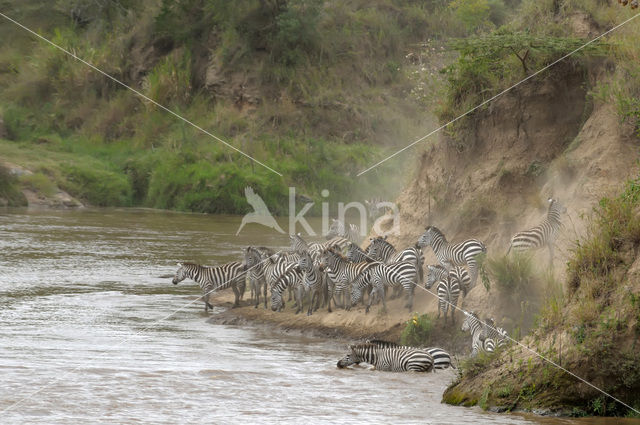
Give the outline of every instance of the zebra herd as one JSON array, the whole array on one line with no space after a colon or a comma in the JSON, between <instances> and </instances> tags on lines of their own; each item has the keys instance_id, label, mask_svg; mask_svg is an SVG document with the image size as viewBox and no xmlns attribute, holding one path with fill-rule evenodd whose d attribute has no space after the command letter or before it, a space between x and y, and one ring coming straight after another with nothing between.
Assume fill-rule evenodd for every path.
<instances>
[{"instance_id":1,"label":"zebra herd","mask_svg":"<svg viewBox=\"0 0 640 425\"><path fill-rule=\"evenodd\" d=\"M268 308L268 300L273 311L282 311L285 306L285 292L294 303L296 314L305 311L310 316L322 306L330 313L333 305L348 310L362 302L367 313L374 302L381 301L385 312L387 291L392 290L394 296L406 295L405 307L412 312L415 287L423 284L429 292L434 286L438 299L438 320L443 312L446 326L449 309L452 323L461 291L464 298L476 284L479 272L477 256L488 251L482 241L469 239L459 243L449 243L441 230L434 226L428 226L414 245L398 251L384 236L372 237L364 250L358 245L359 231L356 226L333 220L326 241L309 243L298 234L290 236L290 249L277 251L267 247L249 246L243 250L244 260L232 262L216 267L208 267L190 263L181 263L173 281L174 285L188 277L201 286L206 311L211 308L210 297L214 291L231 287L235 295L234 308L240 305L248 280L254 307L258 307L262 296L264 307ZM537 226L513 235L508 252L547 247L552 261L554 244L561 226L561 214L567 211L556 199L550 199L546 218ZM495 326L492 319L481 321L476 313L466 311L462 329L471 333L472 355L485 351L491 351L505 343L508 337L504 330ZM355 349L337 364L341 366L376 359L373 364L382 368L396 368L388 365L388 354L385 350L403 352L408 349L386 343L375 345L370 342ZM417 366L404 362L402 367L430 369L433 365L433 354L420 353L415 356ZM427 276L424 280L424 260L423 249L431 248L439 264L427 266ZM429 357L432 365L427 367Z\"/></svg>"}]
</instances>

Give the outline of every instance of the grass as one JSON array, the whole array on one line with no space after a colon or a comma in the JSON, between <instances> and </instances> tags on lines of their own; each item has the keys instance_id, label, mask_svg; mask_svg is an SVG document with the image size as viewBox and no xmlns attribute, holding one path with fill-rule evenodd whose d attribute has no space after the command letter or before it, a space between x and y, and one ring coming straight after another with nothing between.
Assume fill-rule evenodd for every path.
<instances>
[{"instance_id":1,"label":"grass","mask_svg":"<svg viewBox=\"0 0 640 425\"><path fill-rule=\"evenodd\" d=\"M401 344L404 345L420 347L429 345L433 328L433 320L429 314L418 315L418 313L414 313L410 320L405 322L405 327L401 335Z\"/></svg>"},{"instance_id":2,"label":"grass","mask_svg":"<svg viewBox=\"0 0 640 425\"><path fill-rule=\"evenodd\" d=\"M11 207L26 206L27 202L19 187L18 180L15 176L10 173L9 169L1 165L0 166L0 206L7 206Z\"/></svg>"}]
</instances>

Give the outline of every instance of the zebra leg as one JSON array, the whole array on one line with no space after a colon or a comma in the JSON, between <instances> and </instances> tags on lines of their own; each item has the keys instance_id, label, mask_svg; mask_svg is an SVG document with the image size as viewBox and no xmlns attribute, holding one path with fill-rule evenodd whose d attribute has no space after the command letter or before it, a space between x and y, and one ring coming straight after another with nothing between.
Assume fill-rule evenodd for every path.
<instances>
[{"instance_id":1,"label":"zebra leg","mask_svg":"<svg viewBox=\"0 0 640 425\"><path fill-rule=\"evenodd\" d=\"M550 242L548 245L549 255L549 261L550 267L553 271L554 265L554 250L553 243Z\"/></svg>"},{"instance_id":2,"label":"zebra leg","mask_svg":"<svg viewBox=\"0 0 640 425\"><path fill-rule=\"evenodd\" d=\"M467 265L469 272L470 278L470 282L469 287L471 288L475 287L476 282L478 275L478 268L475 259L470 259L468 260L467 261Z\"/></svg>"},{"instance_id":3,"label":"zebra leg","mask_svg":"<svg viewBox=\"0 0 640 425\"><path fill-rule=\"evenodd\" d=\"M265 277L263 284L263 288L264 304L264 308L267 309L267 284L266 279Z\"/></svg>"},{"instance_id":4,"label":"zebra leg","mask_svg":"<svg viewBox=\"0 0 640 425\"><path fill-rule=\"evenodd\" d=\"M234 293L235 298L233 308L235 308L239 306L239 301L241 296L241 292L237 285L240 283L236 283L231 285L232 289Z\"/></svg>"},{"instance_id":5,"label":"zebra leg","mask_svg":"<svg viewBox=\"0 0 640 425\"><path fill-rule=\"evenodd\" d=\"M246 277L242 278L240 278L238 282L239 300L242 300L245 292L246 290Z\"/></svg>"}]
</instances>

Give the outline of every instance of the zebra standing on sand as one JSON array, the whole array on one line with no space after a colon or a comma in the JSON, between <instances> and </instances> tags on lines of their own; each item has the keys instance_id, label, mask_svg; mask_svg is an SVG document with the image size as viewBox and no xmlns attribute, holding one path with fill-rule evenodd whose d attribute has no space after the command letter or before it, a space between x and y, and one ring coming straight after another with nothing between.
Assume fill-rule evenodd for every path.
<instances>
[{"instance_id":1,"label":"zebra standing on sand","mask_svg":"<svg viewBox=\"0 0 640 425\"><path fill-rule=\"evenodd\" d=\"M440 230L434 226L429 226L423 234L418 238L418 246L422 247L431 246L434 253L440 263L449 273L453 267L466 265L471 278L470 287L474 287L478 276L478 266L476 256L482 253L486 253L486 247L481 241L474 239L470 239L460 243L454 244L450 244Z\"/></svg>"},{"instance_id":2,"label":"zebra standing on sand","mask_svg":"<svg viewBox=\"0 0 640 425\"><path fill-rule=\"evenodd\" d=\"M297 309L296 314L302 311L302 275L298 268L294 267L288 269L281 275L277 279L271 287L271 307L272 311L282 311L285 305L282 294L283 296L284 289L293 288L296 298Z\"/></svg>"},{"instance_id":3,"label":"zebra standing on sand","mask_svg":"<svg viewBox=\"0 0 640 425\"><path fill-rule=\"evenodd\" d=\"M434 360L431 354L427 351L423 349L399 346L393 346L385 347L375 344L366 343L349 346L351 352L337 362L337 368L344 368L354 364L364 362L373 365L377 370L397 372L404 371L425 372L432 371L434 364Z\"/></svg>"},{"instance_id":4,"label":"zebra standing on sand","mask_svg":"<svg viewBox=\"0 0 640 425\"><path fill-rule=\"evenodd\" d=\"M329 296L329 300L335 296L339 299L343 294L347 299L341 306L347 309L350 307L350 298L348 298L348 289L352 282L366 277L365 273L371 268L376 266L376 264L363 262L359 263L351 263L338 252L331 248L326 250L322 253L320 263L323 268L327 270L329 279L333 282L334 287Z\"/></svg>"},{"instance_id":5,"label":"zebra standing on sand","mask_svg":"<svg viewBox=\"0 0 640 425\"><path fill-rule=\"evenodd\" d=\"M324 274L320 271L320 267L315 264L309 252L307 251L301 251L300 258L298 265L303 275L303 288L310 293L310 303L307 315L312 315L313 311L317 309L319 305L324 283ZM316 305L314 307L314 300Z\"/></svg>"},{"instance_id":6,"label":"zebra standing on sand","mask_svg":"<svg viewBox=\"0 0 640 425\"><path fill-rule=\"evenodd\" d=\"M549 206L546 218L538 225L528 230L517 233L512 237L507 256L512 249L516 251L533 250L542 248L546 246L549 251L550 265L553 266L554 246L559 231L562 226L561 219L561 214L566 213L566 209L557 199L548 198Z\"/></svg>"},{"instance_id":7,"label":"zebra standing on sand","mask_svg":"<svg viewBox=\"0 0 640 425\"><path fill-rule=\"evenodd\" d=\"M403 288L407 295L407 301L405 305L410 312L413 307L413 302L415 283L417 276L415 263L412 261L401 261L391 264L377 263L369 272L371 285L373 288L369 297L369 301L365 310L367 314L376 295L383 301L383 308L386 312L385 287L390 287L394 288L399 287ZM355 294L356 284L352 288L352 299L361 294Z\"/></svg>"},{"instance_id":8,"label":"zebra standing on sand","mask_svg":"<svg viewBox=\"0 0 640 425\"><path fill-rule=\"evenodd\" d=\"M205 313L209 308L213 308L212 304L209 302L213 292L216 290L225 289L231 286L235 295L234 308L238 307L241 296L241 287L244 286L246 266L239 262L232 262L219 266L210 267L188 262L186 263L178 263L178 269L172 281L175 286L188 277L198 283L203 292L203 299L205 303Z\"/></svg>"},{"instance_id":9,"label":"zebra standing on sand","mask_svg":"<svg viewBox=\"0 0 640 425\"><path fill-rule=\"evenodd\" d=\"M438 299L438 320L443 311L446 326L449 307L451 306L451 318L453 323L455 323L455 311L460 293L461 279L462 273L467 271L460 267L454 267L450 273L443 267L439 265L427 265L429 271L425 285L425 289L430 289L437 282L436 290Z\"/></svg>"}]
</instances>

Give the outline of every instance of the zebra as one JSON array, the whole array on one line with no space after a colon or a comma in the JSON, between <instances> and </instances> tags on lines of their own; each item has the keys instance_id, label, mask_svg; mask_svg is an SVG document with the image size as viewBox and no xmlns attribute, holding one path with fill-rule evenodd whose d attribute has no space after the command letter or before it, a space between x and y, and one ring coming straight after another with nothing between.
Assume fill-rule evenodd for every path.
<instances>
[{"instance_id":1,"label":"zebra","mask_svg":"<svg viewBox=\"0 0 640 425\"><path fill-rule=\"evenodd\" d=\"M403 261L413 261L416 265L417 277L416 284L420 284L423 280L423 273L422 266L424 262L424 258L421 247L417 244L412 247L407 248L401 251L397 252L395 247L388 241L386 236L382 237L371 238L371 242L366 252L372 259L384 262L388 264Z\"/></svg>"},{"instance_id":2,"label":"zebra","mask_svg":"<svg viewBox=\"0 0 640 425\"><path fill-rule=\"evenodd\" d=\"M287 269L283 274L278 277L271 287L271 310L280 312L284 307L284 301L282 295L283 291L288 288L294 288L294 292L296 293L296 297L297 309L296 314L302 310L302 290L301 283L302 275L298 267L293 267Z\"/></svg>"},{"instance_id":3,"label":"zebra","mask_svg":"<svg viewBox=\"0 0 640 425\"><path fill-rule=\"evenodd\" d=\"M434 253L441 265L443 266L450 272L453 267L466 265L470 275L470 279L469 288L474 287L478 276L478 266L476 258L478 254L486 253L486 247L481 241L474 239L470 239L460 243L454 244L450 244L440 230L434 226L427 226L425 232L419 237L417 245L421 247L431 246Z\"/></svg>"},{"instance_id":4,"label":"zebra","mask_svg":"<svg viewBox=\"0 0 640 425\"><path fill-rule=\"evenodd\" d=\"M308 243L303 239L300 233L293 235L289 235L291 243L291 248L294 252L309 251L316 261L320 253L326 249L333 248L343 251L351 242L343 237L337 236L321 243L314 242Z\"/></svg>"},{"instance_id":5,"label":"zebra","mask_svg":"<svg viewBox=\"0 0 640 425\"><path fill-rule=\"evenodd\" d=\"M380 198L372 198L364 201L364 203L367 208L367 215L370 220L374 220L383 215L386 210L384 206L385 202Z\"/></svg>"},{"instance_id":6,"label":"zebra","mask_svg":"<svg viewBox=\"0 0 640 425\"><path fill-rule=\"evenodd\" d=\"M373 288L369 297L369 301L365 311L367 314L376 295L380 297L383 303L383 307L386 312L385 287L402 287L407 294L407 301L405 305L410 311L412 310L415 285L416 273L415 263L411 261L402 261L391 264L377 263L369 272L370 280ZM357 298L361 297L361 291L362 283L352 285L352 301Z\"/></svg>"},{"instance_id":7,"label":"zebra","mask_svg":"<svg viewBox=\"0 0 640 425\"><path fill-rule=\"evenodd\" d=\"M234 308L239 306L241 295L240 287L245 280L245 272L248 267L240 262L232 262L219 266L208 267L193 263L178 263L178 269L172 281L175 286L188 277L198 283L203 292L203 299L205 303L205 313L210 308L214 308L209 301L213 291L221 289L225 289L231 286L235 295Z\"/></svg>"},{"instance_id":8,"label":"zebra","mask_svg":"<svg viewBox=\"0 0 640 425\"><path fill-rule=\"evenodd\" d=\"M331 239L335 237L340 237L348 240L354 243L359 243L362 238L360 232L360 230L358 226L354 224L349 224L348 226L341 220L336 219L332 219L332 222L326 235L326 239Z\"/></svg>"},{"instance_id":9,"label":"zebra","mask_svg":"<svg viewBox=\"0 0 640 425\"><path fill-rule=\"evenodd\" d=\"M472 336L472 349L471 356L474 357L480 352L493 352L497 346L500 346L504 344L504 336L497 341L489 335L486 324L481 323L476 313L472 311L473 312L465 312L465 319L462 325L461 330L465 332L470 332Z\"/></svg>"},{"instance_id":10,"label":"zebra","mask_svg":"<svg viewBox=\"0 0 640 425\"><path fill-rule=\"evenodd\" d=\"M502 328L497 326L493 318L486 318L485 321L486 325L484 327L484 336L490 338L497 342L497 346L501 347L509 342L508 332Z\"/></svg>"},{"instance_id":11,"label":"zebra","mask_svg":"<svg viewBox=\"0 0 640 425\"><path fill-rule=\"evenodd\" d=\"M375 263L368 263L364 262L358 263L351 263L338 252L335 249L331 248L326 250L322 253L320 262L323 268L327 270L329 279L333 282L333 289L329 295L329 300L337 295L339 299L341 295L346 294L348 295L347 290L350 284L359 278L364 278L363 273L376 265ZM343 305L347 310L350 306L345 301Z\"/></svg>"},{"instance_id":12,"label":"zebra","mask_svg":"<svg viewBox=\"0 0 640 425\"><path fill-rule=\"evenodd\" d=\"M354 243L350 242L347 251L346 255L347 260L354 263L363 262L371 262L375 260L369 255L368 256L367 250L364 250Z\"/></svg>"},{"instance_id":13,"label":"zebra","mask_svg":"<svg viewBox=\"0 0 640 425\"><path fill-rule=\"evenodd\" d=\"M313 314L313 310L318 308L319 303L323 287L325 284L324 275L320 269L320 267L315 264L309 252L307 251L302 251L298 263L300 269L303 274L303 288L311 294L310 304L307 313L308 317ZM315 308L314 305L314 300L315 302Z\"/></svg>"},{"instance_id":14,"label":"zebra","mask_svg":"<svg viewBox=\"0 0 640 425\"><path fill-rule=\"evenodd\" d=\"M337 368L344 368L354 364L365 362L374 366L377 370L397 372L403 371L428 372L432 370L434 365L434 359L428 351L421 349L408 347L396 346L383 347L376 344L369 344L366 343L349 346L351 352L337 362Z\"/></svg>"},{"instance_id":15,"label":"zebra","mask_svg":"<svg viewBox=\"0 0 640 425\"><path fill-rule=\"evenodd\" d=\"M509 248L506 255L512 250L516 251L533 250L542 248L546 246L549 251L550 266L553 266L554 246L559 231L562 226L561 219L561 215L567 212L566 208L556 199L548 198L549 205L547 215L545 219L538 225L528 230L516 233L511 239Z\"/></svg>"},{"instance_id":16,"label":"zebra","mask_svg":"<svg viewBox=\"0 0 640 425\"><path fill-rule=\"evenodd\" d=\"M292 268L297 267L297 258L284 254L277 253L272 255L265 254L256 248L250 246L245 249L245 264L248 269L255 270L258 276L264 277L264 280L259 280L263 286L264 302L264 307L267 308L267 287L272 287L276 280L287 271Z\"/></svg>"},{"instance_id":17,"label":"zebra","mask_svg":"<svg viewBox=\"0 0 640 425\"><path fill-rule=\"evenodd\" d=\"M436 347L428 347L423 349L433 356L434 362L433 369L445 369L450 367L455 368L452 362L450 354L446 351L440 348ZM366 340L365 343L369 344L373 344L377 345L381 347L398 347L413 348L415 347L403 346L389 341L379 340L374 339L372 340Z\"/></svg>"},{"instance_id":18,"label":"zebra","mask_svg":"<svg viewBox=\"0 0 640 425\"><path fill-rule=\"evenodd\" d=\"M265 299L265 309L266 307L266 282L263 271L263 267L257 266L248 268L248 277L251 289L251 296L255 303L254 308L257 308L260 302L260 297L261 287L264 287ZM272 249L265 247L254 247L259 253L260 261L265 261L269 257L276 254Z\"/></svg>"},{"instance_id":19,"label":"zebra","mask_svg":"<svg viewBox=\"0 0 640 425\"><path fill-rule=\"evenodd\" d=\"M439 265L427 265L429 271L426 283L424 288L429 289L437 282L436 290L438 299L438 314L437 319L439 319L442 311L444 312L445 325L446 325L449 308L451 304L451 318L453 323L455 323L455 309L460 293L460 282L456 270L461 268L455 267L450 273L443 267Z\"/></svg>"}]
</instances>

